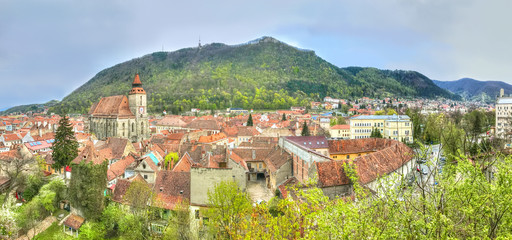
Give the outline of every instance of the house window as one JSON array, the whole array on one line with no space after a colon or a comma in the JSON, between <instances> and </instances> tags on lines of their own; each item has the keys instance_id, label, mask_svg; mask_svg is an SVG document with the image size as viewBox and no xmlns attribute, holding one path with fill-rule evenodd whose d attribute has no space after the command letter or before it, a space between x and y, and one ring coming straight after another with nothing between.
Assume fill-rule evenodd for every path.
<instances>
[{"instance_id":1,"label":"house window","mask_svg":"<svg viewBox=\"0 0 512 240\"><path fill-rule=\"evenodd\" d=\"M143 169L146 169L146 164L144 163L143 165Z\"/></svg>"},{"instance_id":2,"label":"house window","mask_svg":"<svg viewBox=\"0 0 512 240\"><path fill-rule=\"evenodd\" d=\"M136 131L135 130L135 125L136 124L132 123L132 132Z\"/></svg>"},{"instance_id":3,"label":"house window","mask_svg":"<svg viewBox=\"0 0 512 240\"><path fill-rule=\"evenodd\" d=\"M199 211L200 210L195 210L195 218L198 219L199 219L200 216Z\"/></svg>"},{"instance_id":4,"label":"house window","mask_svg":"<svg viewBox=\"0 0 512 240\"><path fill-rule=\"evenodd\" d=\"M148 179L148 177L145 173L144 178L144 179Z\"/></svg>"},{"instance_id":5,"label":"house window","mask_svg":"<svg viewBox=\"0 0 512 240\"><path fill-rule=\"evenodd\" d=\"M262 163L259 163L259 169L262 169Z\"/></svg>"},{"instance_id":6,"label":"house window","mask_svg":"<svg viewBox=\"0 0 512 240\"><path fill-rule=\"evenodd\" d=\"M348 155L347 154L346 159L350 159L350 155Z\"/></svg>"}]
</instances>

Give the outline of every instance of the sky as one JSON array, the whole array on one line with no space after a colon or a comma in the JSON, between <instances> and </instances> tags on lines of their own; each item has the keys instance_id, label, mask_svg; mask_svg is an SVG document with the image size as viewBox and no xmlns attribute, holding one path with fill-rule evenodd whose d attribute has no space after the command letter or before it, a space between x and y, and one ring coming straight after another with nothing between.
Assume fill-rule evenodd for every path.
<instances>
[{"instance_id":1,"label":"sky","mask_svg":"<svg viewBox=\"0 0 512 240\"><path fill-rule=\"evenodd\" d=\"M346 0L327 1L319 0L245 1L241 0L193 1L90 0L84 1L54 0L25 1L13 0L0 0L0 73L1 79L0 110L21 104L42 103L55 99L60 100L105 68L157 51L173 51L187 47L196 47L200 38L202 44L214 43L239 44L265 36L271 36L296 47L313 50L317 55L339 67L358 66L391 69L415 70L432 79L448 81L469 77L480 80L496 80L512 83L512 33L510 29L512 25L512 1L508 0Z\"/></svg>"}]
</instances>

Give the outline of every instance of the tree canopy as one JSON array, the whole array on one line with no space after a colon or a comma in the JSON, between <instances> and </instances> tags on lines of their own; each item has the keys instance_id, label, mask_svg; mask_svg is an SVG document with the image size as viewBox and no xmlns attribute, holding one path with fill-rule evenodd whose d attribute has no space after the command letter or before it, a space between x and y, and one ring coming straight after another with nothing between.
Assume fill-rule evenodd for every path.
<instances>
[{"instance_id":1,"label":"tree canopy","mask_svg":"<svg viewBox=\"0 0 512 240\"><path fill-rule=\"evenodd\" d=\"M54 162L53 166L55 169L59 169L65 166L68 166L73 159L77 157L78 153L78 143L75 138L71 123L70 124L68 116L63 115L59 121L59 126L57 129L55 136L55 141L51 148L53 152L52 155Z\"/></svg>"}]
</instances>

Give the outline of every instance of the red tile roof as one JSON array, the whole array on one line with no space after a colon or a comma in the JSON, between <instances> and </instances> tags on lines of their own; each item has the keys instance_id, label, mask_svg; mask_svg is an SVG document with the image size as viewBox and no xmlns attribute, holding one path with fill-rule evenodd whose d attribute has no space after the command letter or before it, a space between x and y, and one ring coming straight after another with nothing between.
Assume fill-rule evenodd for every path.
<instances>
[{"instance_id":1,"label":"red tile roof","mask_svg":"<svg viewBox=\"0 0 512 240\"><path fill-rule=\"evenodd\" d=\"M343 162L341 161L328 161L326 162L316 162L317 171L319 183L320 187L325 187L345 185L350 183L350 179L346 175L344 171Z\"/></svg>"},{"instance_id":2,"label":"red tile roof","mask_svg":"<svg viewBox=\"0 0 512 240\"><path fill-rule=\"evenodd\" d=\"M78 230L82 225L85 220L83 217L78 216L74 214L69 214L71 215L67 217L63 224L66 226L70 227L76 230Z\"/></svg>"},{"instance_id":3,"label":"red tile roof","mask_svg":"<svg viewBox=\"0 0 512 240\"><path fill-rule=\"evenodd\" d=\"M200 136L198 142L201 143L212 143L220 141L227 138L227 136L222 132L220 132L220 133L207 136Z\"/></svg>"},{"instance_id":4,"label":"red tile roof","mask_svg":"<svg viewBox=\"0 0 512 240\"><path fill-rule=\"evenodd\" d=\"M135 161L135 160L139 157L134 154L129 154L129 155L114 163L110 165L110 166L107 172L107 177L108 181L110 181L124 174L125 171L127 167Z\"/></svg>"},{"instance_id":5,"label":"red tile roof","mask_svg":"<svg viewBox=\"0 0 512 240\"><path fill-rule=\"evenodd\" d=\"M189 200L190 198L190 172L159 171L154 185L153 192L157 195L156 204L154 204L158 207L169 209L173 209L175 205L184 200L184 199Z\"/></svg>"},{"instance_id":6,"label":"red tile roof","mask_svg":"<svg viewBox=\"0 0 512 240\"><path fill-rule=\"evenodd\" d=\"M78 164L83 161L87 163L91 162L94 164L99 164L103 163L106 159L101 157L96 150L93 144L89 143L78 155L72 162L73 163Z\"/></svg>"},{"instance_id":7,"label":"red tile roof","mask_svg":"<svg viewBox=\"0 0 512 240\"><path fill-rule=\"evenodd\" d=\"M368 151L368 149L376 149L375 152L362 156L356 158L348 163L355 166L359 181L363 184L367 184L400 168L408 162L412 160L414 153L412 149L399 141L387 139L357 139L362 141L358 142L358 145L368 148L365 150L359 150L356 148L352 148L351 151L360 151L358 152ZM343 168L343 162L334 161L330 162L319 162L315 163L317 168L319 183L321 187L327 187L331 186L344 185L349 183ZM385 147L374 148L376 143L381 143Z\"/></svg>"},{"instance_id":8,"label":"red tile roof","mask_svg":"<svg viewBox=\"0 0 512 240\"><path fill-rule=\"evenodd\" d=\"M390 139L378 138L370 138L368 139L361 139L339 140L328 140L329 150L329 154L348 154L366 152L374 152L388 147L392 145L396 144L396 141Z\"/></svg>"},{"instance_id":9,"label":"red tile roof","mask_svg":"<svg viewBox=\"0 0 512 240\"><path fill-rule=\"evenodd\" d=\"M96 116L108 116L127 117L129 118L134 116L129 107L128 98L122 94L117 96L113 96L101 98L100 101L92 106L89 112L89 115Z\"/></svg>"},{"instance_id":10,"label":"red tile roof","mask_svg":"<svg viewBox=\"0 0 512 240\"><path fill-rule=\"evenodd\" d=\"M16 141L17 141L21 140L20 136L19 136L16 134L4 134L3 137L5 142Z\"/></svg>"},{"instance_id":11,"label":"red tile roof","mask_svg":"<svg viewBox=\"0 0 512 240\"><path fill-rule=\"evenodd\" d=\"M348 130L350 129L350 125L348 124L345 124L341 125L335 125L330 128L336 130L341 130L343 129Z\"/></svg>"}]
</instances>

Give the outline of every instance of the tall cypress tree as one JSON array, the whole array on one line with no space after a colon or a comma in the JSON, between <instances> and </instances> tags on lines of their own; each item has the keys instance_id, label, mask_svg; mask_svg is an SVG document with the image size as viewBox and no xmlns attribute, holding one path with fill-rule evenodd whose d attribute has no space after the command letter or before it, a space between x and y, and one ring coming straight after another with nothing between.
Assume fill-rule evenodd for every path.
<instances>
[{"instance_id":1,"label":"tall cypress tree","mask_svg":"<svg viewBox=\"0 0 512 240\"><path fill-rule=\"evenodd\" d=\"M247 122L246 126L253 126L253 123L252 114L250 114Z\"/></svg>"},{"instance_id":2,"label":"tall cypress tree","mask_svg":"<svg viewBox=\"0 0 512 240\"><path fill-rule=\"evenodd\" d=\"M282 121L286 121L286 116L284 112L282 116Z\"/></svg>"},{"instance_id":3,"label":"tall cypress tree","mask_svg":"<svg viewBox=\"0 0 512 240\"><path fill-rule=\"evenodd\" d=\"M306 121L304 121L303 127L302 129L301 136L310 136L310 131L309 133L308 124L307 126Z\"/></svg>"},{"instance_id":4,"label":"tall cypress tree","mask_svg":"<svg viewBox=\"0 0 512 240\"><path fill-rule=\"evenodd\" d=\"M52 155L54 162L53 167L56 169L69 165L72 160L78 155L78 143L76 139L72 130L72 126L67 116L63 115L59 122L59 126L57 129L55 136L55 141L51 148L53 152Z\"/></svg>"}]
</instances>

